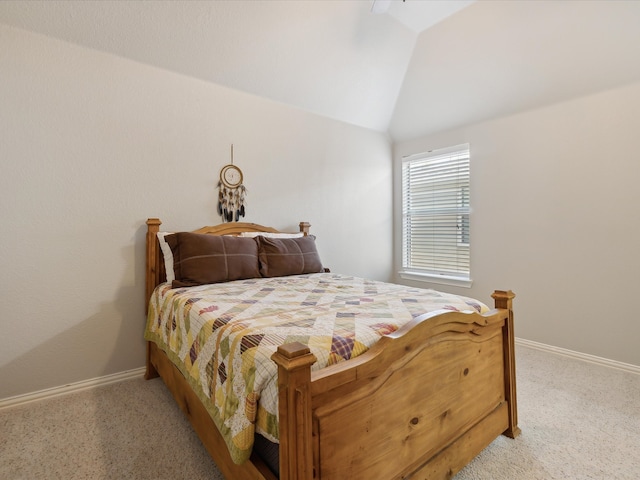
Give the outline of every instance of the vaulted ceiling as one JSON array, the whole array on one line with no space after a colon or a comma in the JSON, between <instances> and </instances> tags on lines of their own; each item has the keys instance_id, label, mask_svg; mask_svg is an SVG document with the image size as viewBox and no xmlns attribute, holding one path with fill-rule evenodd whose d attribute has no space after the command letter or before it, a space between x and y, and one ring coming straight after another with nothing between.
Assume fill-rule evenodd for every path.
<instances>
[{"instance_id":1,"label":"vaulted ceiling","mask_svg":"<svg viewBox=\"0 0 640 480\"><path fill-rule=\"evenodd\" d=\"M378 1L385 13L371 13L373 0L130 1L22 1L0 0L0 22L243 91L352 124L389 133L393 140L400 141L640 81L640 1L581 1L405 0Z\"/></svg>"}]
</instances>

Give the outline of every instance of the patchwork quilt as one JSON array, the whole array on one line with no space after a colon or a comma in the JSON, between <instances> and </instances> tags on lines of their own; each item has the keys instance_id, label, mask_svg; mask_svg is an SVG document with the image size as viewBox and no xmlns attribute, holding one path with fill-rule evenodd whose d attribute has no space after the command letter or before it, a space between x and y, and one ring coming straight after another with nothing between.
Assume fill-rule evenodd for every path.
<instances>
[{"instance_id":1,"label":"patchwork quilt","mask_svg":"<svg viewBox=\"0 0 640 480\"><path fill-rule=\"evenodd\" d=\"M157 286L150 301L145 339L156 343L180 370L206 407L224 438L234 461L240 464L250 457L255 432L274 442L278 441L278 411L277 366L270 358L280 344L297 341L308 346L318 360L311 369L315 370L361 355L382 336L392 332L419 315L441 309L487 312L488 306L471 299L430 290L409 287L329 273L315 274L242 280L225 283L174 289L168 283Z\"/></svg>"}]
</instances>

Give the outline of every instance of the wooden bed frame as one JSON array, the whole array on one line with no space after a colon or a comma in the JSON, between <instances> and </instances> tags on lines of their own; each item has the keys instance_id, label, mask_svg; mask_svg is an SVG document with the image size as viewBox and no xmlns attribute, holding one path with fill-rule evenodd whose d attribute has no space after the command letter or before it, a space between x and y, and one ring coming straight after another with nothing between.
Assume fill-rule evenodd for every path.
<instances>
[{"instance_id":1,"label":"wooden bed frame","mask_svg":"<svg viewBox=\"0 0 640 480\"><path fill-rule=\"evenodd\" d=\"M399 330L383 338L362 356L313 372L309 369L316 359L306 346L295 343L280 346L272 358L278 366L279 404L280 480L343 479L450 479L501 433L514 439L520 432L517 418L512 300L516 296L510 291L495 291L495 309L485 314L452 312L427 314L416 318ZM148 341L146 378L162 378L224 476L230 480L277 480L276 476L256 454L242 465L233 464L222 437L211 418L180 372L154 343ZM154 288L165 279L164 266L156 235L162 222L149 218L147 236L146 305ZM201 228L195 232L217 235L254 231L277 232L272 228L250 223L229 223L218 226ZM306 234L309 230L309 224L302 222L299 229Z\"/></svg>"}]
</instances>

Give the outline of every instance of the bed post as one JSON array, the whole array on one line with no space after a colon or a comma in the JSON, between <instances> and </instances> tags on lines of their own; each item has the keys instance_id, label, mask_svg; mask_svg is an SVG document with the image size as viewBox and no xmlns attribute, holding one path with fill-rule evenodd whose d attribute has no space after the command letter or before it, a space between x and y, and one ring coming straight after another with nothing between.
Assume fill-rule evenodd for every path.
<instances>
[{"instance_id":1,"label":"bed post","mask_svg":"<svg viewBox=\"0 0 640 480\"><path fill-rule=\"evenodd\" d=\"M303 236L305 236L309 235L310 227L311 226L309 222L300 222L299 225L299 231L305 235Z\"/></svg>"},{"instance_id":2,"label":"bed post","mask_svg":"<svg viewBox=\"0 0 640 480\"><path fill-rule=\"evenodd\" d=\"M272 355L272 359L278 366L279 418L279 430L280 452L279 456L280 474L280 480L312 480L314 476L313 471L312 436L311 391L311 365L317 360L308 347L298 342L278 346L277 352Z\"/></svg>"},{"instance_id":3,"label":"bed post","mask_svg":"<svg viewBox=\"0 0 640 480\"><path fill-rule=\"evenodd\" d=\"M149 302L154 289L160 283L159 276L158 261L159 255L158 248L157 235L161 221L156 218L149 218L146 223L147 224L146 245L146 267L145 290L145 314L148 313ZM159 376L157 371L151 361L150 342L147 342L145 379L148 380Z\"/></svg>"},{"instance_id":4,"label":"bed post","mask_svg":"<svg viewBox=\"0 0 640 480\"><path fill-rule=\"evenodd\" d=\"M522 432L518 426L517 409L516 381L515 358L514 323L514 317L512 304L515 295L511 290L507 291L496 290L491 296L495 301L495 308L500 309L507 309L509 313L508 318L503 328L503 343L505 374L505 396L508 403L509 427L503 434L511 438L515 438Z\"/></svg>"},{"instance_id":5,"label":"bed post","mask_svg":"<svg viewBox=\"0 0 640 480\"><path fill-rule=\"evenodd\" d=\"M148 304L153 292L153 291L159 282L159 274L157 262L159 252L157 251L158 245L156 238L159 231L159 227L162 222L157 218L149 218L146 222L147 226L146 245L146 278L145 311L146 313L148 309Z\"/></svg>"}]
</instances>

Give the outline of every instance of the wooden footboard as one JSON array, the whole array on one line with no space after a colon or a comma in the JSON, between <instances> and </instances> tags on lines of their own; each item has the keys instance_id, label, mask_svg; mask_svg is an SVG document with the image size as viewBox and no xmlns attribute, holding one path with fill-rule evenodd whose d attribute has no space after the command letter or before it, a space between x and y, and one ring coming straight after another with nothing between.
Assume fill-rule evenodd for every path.
<instances>
[{"instance_id":1,"label":"wooden footboard","mask_svg":"<svg viewBox=\"0 0 640 480\"><path fill-rule=\"evenodd\" d=\"M454 312L426 315L383 339L365 354L351 361L338 364L311 374L308 349L303 346L284 346L273 356L279 367L281 437L280 480L343 479L450 478L500 434L514 437L518 434L515 389L511 302L514 295L510 292L496 292L494 296L501 307L485 315Z\"/></svg>"}]
</instances>

